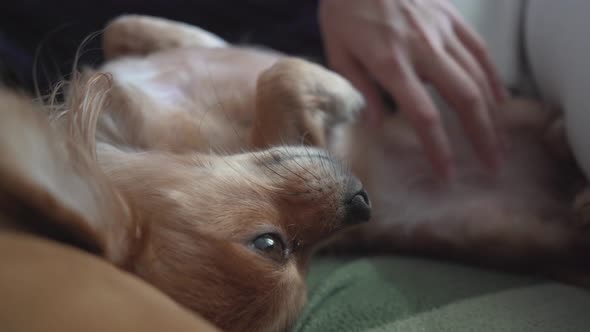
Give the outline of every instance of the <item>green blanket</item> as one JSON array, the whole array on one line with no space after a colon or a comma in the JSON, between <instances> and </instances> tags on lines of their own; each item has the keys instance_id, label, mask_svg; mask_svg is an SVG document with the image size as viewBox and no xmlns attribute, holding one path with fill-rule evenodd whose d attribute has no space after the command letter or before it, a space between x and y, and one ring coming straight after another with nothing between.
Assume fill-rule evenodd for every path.
<instances>
[{"instance_id":1,"label":"green blanket","mask_svg":"<svg viewBox=\"0 0 590 332\"><path fill-rule=\"evenodd\" d=\"M312 266L309 279L310 289L309 304L295 328L295 332L366 331L485 331L590 331L590 291L531 277L505 274L457 265L417 259L394 257L355 259L321 258L316 260Z\"/></svg>"}]
</instances>

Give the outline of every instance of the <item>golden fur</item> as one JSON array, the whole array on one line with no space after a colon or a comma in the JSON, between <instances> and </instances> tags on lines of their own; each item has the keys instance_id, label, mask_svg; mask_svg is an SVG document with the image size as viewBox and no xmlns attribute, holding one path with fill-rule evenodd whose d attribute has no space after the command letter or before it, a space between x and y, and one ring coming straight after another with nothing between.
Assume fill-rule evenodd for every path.
<instances>
[{"instance_id":1,"label":"golden fur","mask_svg":"<svg viewBox=\"0 0 590 332\"><path fill-rule=\"evenodd\" d=\"M2 189L16 206L34 207L43 217L28 222L38 232L47 233L47 227L39 227L39 220L54 231L48 234L98 253L114 264L138 276L223 329L237 331L282 331L291 325L305 301L304 275L309 257L317 244L345 226L368 218L368 202L358 180L350 175L348 169L322 150L294 145L325 147L351 165L375 198L374 226L369 223L346 233L335 246L384 251L403 250L482 259L579 267L590 244L586 233L575 225L574 197L584 182L566 153L552 155L542 138L553 118L537 104L517 100L506 105L501 125L512 145L506 152L505 172L492 180L479 171L452 117L448 122L457 149L458 177L451 185L441 185L432 176L419 145L409 127L399 115L390 115L378 130L366 130L362 121L350 126L364 105L361 95L341 76L308 62L267 51L231 46L217 37L198 28L151 17L125 16L106 26L103 39L107 63L99 69L85 71L67 91L67 102L53 123L58 137L35 137L36 121L10 124L0 147L2 158ZM261 234L275 234L288 248L284 257L252 249L253 243ZM557 134L550 141L561 150ZM47 151L36 156L22 151Z\"/></svg>"},{"instance_id":2,"label":"golden fur","mask_svg":"<svg viewBox=\"0 0 590 332\"><path fill-rule=\"evenodd\" d=\"M142 39L184 38L210 43L200 30L150 18L132 17L115 21L105 32L105 54L113 56L118 42L127 42L126 54L149 52L145 57L111 59L102 69L85 71L65 89L66 103L50 107L53 129L31 112L16 114L9 104L3 113L0 151L1 189L7 198L2 212L15 222L5 228L26 230L73 244L102 256L110 262L155 286L182 305L196 312L226 331L283 331L293 323L307 298L304 278L309 258L319 242L346 226L369 220L370 204L360 182L340 163L323 151L308 146L323 145L330 130L337 123L352 120L363 106L362 97L341 77L307 61L265 54L266 63L258 62L259 53L254 52L257 61L244 68L243 80L227 71L227 83L236 84L230 99L213 97L218 87L208 87L194 80L192 70L199 70L199 48L168 53L159 46L142 43ZM146 35L125 37L126 28ZM142 30L133 29L134 24L147 24ZM187 34L177 33L178 29L188 29ZM23 211L34 211L33 215L22 215ZM183 46L182 41L167 46ZM186 64L179 67L165 63ZM250 80L255 73L259 80Z\"/></svg>"}]
</instances>

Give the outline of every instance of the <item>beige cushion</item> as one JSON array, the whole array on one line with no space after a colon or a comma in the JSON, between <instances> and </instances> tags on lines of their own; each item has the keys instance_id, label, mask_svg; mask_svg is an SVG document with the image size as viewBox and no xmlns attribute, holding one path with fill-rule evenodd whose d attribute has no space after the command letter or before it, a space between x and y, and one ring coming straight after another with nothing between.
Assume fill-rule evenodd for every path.
<instances>
[{"instance_id":1,"label":"beige cushion","mask_svg":"<svg viewBox=\"0 0 590 332\"><path fill-rule=\"evenodd\" d=\"M49 331L67 332L72 331L98 332L137 331L147 332L154 331L217 331L213 327L202 319L182 308L162 293L139 279L114 267L103 260L71 247L30 235L5 232L0 235L0 330L12 332Z\"/></svg>"}]
</instances>

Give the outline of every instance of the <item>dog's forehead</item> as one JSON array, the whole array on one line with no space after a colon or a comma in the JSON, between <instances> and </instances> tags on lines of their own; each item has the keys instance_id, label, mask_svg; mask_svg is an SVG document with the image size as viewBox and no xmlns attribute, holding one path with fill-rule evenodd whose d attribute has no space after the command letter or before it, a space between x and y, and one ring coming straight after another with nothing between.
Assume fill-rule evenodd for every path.
<instances>
[{"instance_id":1,"label":"dog's forehead","mask_svg":"<svg viewBox=\"0 0 590 332\"><path fill-rule=\"evenodd\" d=\"M232 240L245 241L259 234L280 232L290 239L309 236L310 231L314 238L330 228L325 226L334 223L342 213L341 190L330 188L330 186L300 187L279 186L269 182L262 184L249 180L248 176L217 178L211 175L206 180L194 183L186 182L179 188L166 188L161 194L174 207L175 217L195 226L194 231L202 231L215 234L223 234ZM341 187L335 184L330 185L334 187Z\"/></svg>"},{"instance_id":2,"label":"dog's forehead","mask_svg":"<svg viewBox=\"0 0 590 332\"><path fill-rule=\"evenodd\" d=\"M201 221L205 224L223 227L224 224L236 224L252 226L273 224L278 218L278 207L271 195L260 189L254 184L247 181L230 181L216 180L213 176L206 180L191 184L189 180L180 187L162 189L162 197L172 204L178 216L193 222Z\"/></svg>"},{"instance_id":3,"label":"dog's forehead","mask_svg":"<svg viewBox=\"0 0 590 332\"><path fill-rule=\"evenodd\" d=\"M345 187L347 180L351 176L349 168L322 150L304 147L281 147L262 151L244 153L228 156L219 156L211 158L205 165L207 175L204 181L229 192L234 192L238 190L249 190L257 192L262 196L269 195L286 194L290 195L315 192L318 186L328 189L341 189Z\"/></svg>"}]
</instances>

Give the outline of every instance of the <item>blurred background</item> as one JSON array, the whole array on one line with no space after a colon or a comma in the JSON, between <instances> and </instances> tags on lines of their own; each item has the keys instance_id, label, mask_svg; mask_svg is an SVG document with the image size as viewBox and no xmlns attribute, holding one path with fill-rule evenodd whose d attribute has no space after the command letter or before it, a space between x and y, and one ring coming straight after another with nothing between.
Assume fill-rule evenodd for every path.
<instances>
[{"instance_id":1,"label":"blurred background","mask_svg":"<svg viewBox=\"0 0 590 332\"><path fill-rule=\"evenodd\" d=\"M258 0L201 0L193 1L171 0L95 0L85 1L63 0L44 1L23 0L19 1L0 1L0 79L11 84L18 84L32 91L34 70L41 92L47 91L58 80L66 77L72 70L77 51L80 47L80 65L97 65L101 63L100 38L98 34L108 21L119 15L128 13L152 15L189 23L213 32L233 43L245 43L270 47L280 51L316 59L322 59L322 50L317 21L317 0L301 0L297 1L277 0L270 1Z\"/></svg>"}]
</instances>

